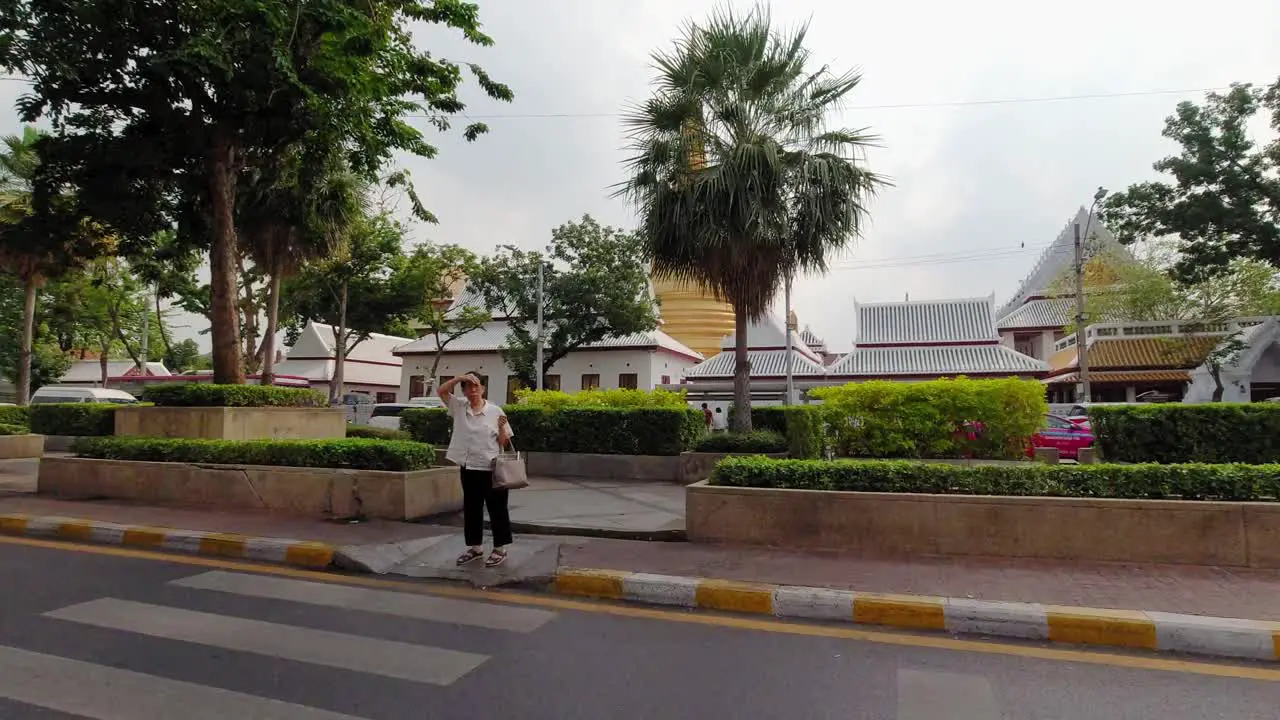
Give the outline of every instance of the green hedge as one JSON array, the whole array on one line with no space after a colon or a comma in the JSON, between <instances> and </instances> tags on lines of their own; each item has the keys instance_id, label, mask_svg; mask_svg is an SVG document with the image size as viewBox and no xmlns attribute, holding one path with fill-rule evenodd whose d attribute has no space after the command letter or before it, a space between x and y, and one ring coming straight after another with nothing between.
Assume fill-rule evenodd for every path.
<instances>
[{"instance_id":1,"label":"green hedge","mask_svg":"<svg viewBox=\"0 0 1280 720\"><path fill-rule=\"evenodd\" d=\"M783 453L788 451L788 440L780 433L770 430L755 430L749 433L715 433L707 435L698 440L694 449L699 452L720 453Z\"/></svg>"},{"instance_id":2,"label":"green hedge","mask_svg":"<svg viewBox=\"0 0 1280 720\"><path fill-rule=\"evenodd\" d=\"M360 438L390 440L412 440L410 433L404 431L378 427L348 424L346 430L345 434L347 438Z\"/></svg>"},{"instance_id":3,"label":"green hedge","mask_svg":"<svg viewBox=\"0 0 1280 720\"><path fill-rule=\"evenodd\" d=\"M411 438L420 442L426 442L441 446L447 446L450 440L452 425L452 420L444 408L406 408L400 413L401 427ZM516 432L521 432L517 427Z\"/></svg>"},{"instance_id":4,"label":"green hedge","mask_svg":"<svg viewBox=\"0 0 1280 720\"><path fill-rule=\"evenodd\" d=\"M1174 463L1202 462L1207 463L1251 463L1256 464L1280 462L1280 403L1207 403L1203 404L1153 404L1118 406L1094 406L1089 409L1090 421L1102 454L1108 461Z\"/></svg>"},{"instance_id":5,"label":"green hedge","mask_svg":"<svg viewBox=\"0 0 1280 720\"><path fill-rule=\"evenodd\" d=\"M520 390L516 392L517 404L533 406L551 410L575 408L681 408L687 405L686 393L682 391L676 392L659 389L653 390L627 389L596 389L572 393L550 390Z\"/></svg>"},{"instance_id":6,"label":"green hedge","mask_svg":"<svg viewBox=\"0 0 1280 720\"><path fill-rule=\"evenodd\" d=\"M1005 465L967 465L908 461L808 460L777 460L757 458L728 458L719 462L711 475L711 485L744 487L909 493L1155 499L1254 501L1274 501L1280 498L1280 465L1211 464L1047 465L1029 462Z\"/></svg>"},{"instance_id":7,"label":"green hedge","mask_svg":"<svg viewBox=\"0 0 1280 720\"><path fill-rule=\"evenodd\" d=\"M430 468L435 462L435 451L431 445L417 442L361 439L307 440L267 440L245 441L112 437L108 438L87 438L77 441L73 449L81 457L119 460L328 468L341 468L394 471L410 471Z\"/></svg>"},{"instance_id":8,"label":"green hedge","mask_svg":"<svg viewBox=\"0 0 1280 720\"><path fill-rule=\"evenodd\" d=\"M787 442L786 450L791 458L819 458L824 455L824 444L822 407L815 405L793 405L791 406L769 406L752 408L752 423L754 429L774 431L784 436Z\"/></svg>"},{"instance_id":9,"label":"green hedge","mask_svg":"<svg viewBox=\"0 0 1280 720\"><path fill-rule=\"evenodd\" d=\"M114 434L114 413L122 405L107 403L54 403L34 405L30 407L30 427L33 433L47 435L78 436L109 436Z\"/></svg>"},{"instance_id":10,"label":"green hedge","mask_svg":"<svg viewBox=\"0 0 1280 720\"><path fill-rule=\"evenodd\" d=\"M642 455L676 455L691 448L706 432L702 412L685 406L678 408L569 408L554 410L521 404L504 406L515 434L514 443L521 451ZM400 424L417 441L443 445L448 443L452 422L444 409L413 408L402 411Z\"/></svg>"},{"instance_id":11,"label":"green hedge","mask_svg":"<svg viewBox=\"0 0 1280 720\"><path fill-rule=\"evenodd\" d=\"M158 406L202 407L328 407L328 401L324 394L310 389L255 385L214 384L197 382L148 386L142 392L142 399Z\"/></svg>"},{"instance_id":12,"label":"green hedge","mask_svg":"<svg viewBox=\"0 0 1280 720\"><path fill-rule=\"evenodd\" d=\"M30 408L23 406L0 406L0 424L27 426L30 424Z\"/></svg>"},{"instance_id":13,"label":"green hedge","mask_svg":"<svg viewBox=\"0 0 1280 720\"><path fill-rule=\"evenodd\" d=\"M1028 439L1041 427L1048 408L1042 384L1034 380L1006 379L984 380L961 378L913 383L874 381L811 389L809 395L822 401L822 415L832 448L839 456L874 458L1018 458L1024 454ZM969 439L965 427L980 427L974 439Z\"/></svg>"},{"instance_id":14,"label":"green hedge","mask_svg":"<svg viewBox=\"0 0 1280 720\"><path fill-rule=\"evenodd\" d=\"M8 436L29 434L30 432L29 428L23 425L19 425L4 423L0 423L0 436Z\"/></svg>"}]
</instances>

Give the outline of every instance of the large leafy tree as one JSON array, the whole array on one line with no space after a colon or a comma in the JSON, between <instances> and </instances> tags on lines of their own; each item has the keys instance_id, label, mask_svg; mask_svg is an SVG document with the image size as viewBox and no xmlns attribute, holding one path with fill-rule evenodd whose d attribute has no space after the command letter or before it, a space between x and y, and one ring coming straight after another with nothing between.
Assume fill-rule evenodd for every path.
<instances>
[{"instance_id":1,"label":"large leafy tree","mask_svg":"<svg viewBox=\"0 0 1280 720\"><path fill-rule=\"evenodd\" d=\"M310 320L332 325L335 351L335 365L330 391L330 401L342 398L346 355L374 333L405 335L409 333L408 322L417 311L415 294L404 284L404 269L407 259L402 248L404 228L385 213L361 219L353 225L342 248L333 255L304 265L296 274L285 281L282 292L281 313L288 330L293 337Z\"/></svg>"},{"instance_id":2,"label":"large leafy tree","mask_svg":"<svg viewBox=\"0 0 1280 720\"><path fill-rule=\"evenodd\" d=\"M459 0L311 0L291 3L268 0L7 0L0 4L0 65L33 79L33 91L20 102L20 114L30 122L42 117L52 124L54 136L38 184L37 205L52 187L71 186L77 193L80 212L107 223L126 244L122 250L135 253L176 222L183 238L207 248L211 274L210 303L215 381L242 382L236 295L237 249L235 212L240 173L252 163L317 132L346 152L353 172L371 177L398 150L430 158L436 150L405 117L420 112L441 130L465 107L457 93L463 77L460 66L414 47L410 24L421 21L459 30L470 42L486 46L493 41L480 30L477 5ZM485 94L510 100L511 91L470 64ZM465 129L470 140L487 128L476 122Z\"/></svg>"},{"instance_id":3,"label":"large leafy tree","mask_svg":"<svg viewBox=\"0 0 1280 720\"><path fill-rule=\"evenodd\" d=\"M27 404L30 395L38 289L49 279L57 277L107 250L110 242L97 223L70 211L71 198L60 188L39 202L34 190L35 181L42 166L42 154L50 139L29 126L19 135L5 137L0 155L0 272L16 278L23 288L23 307L19 326L20 346L15 375L17 404Z\"/></svg>"},{"instance_id":4,"label":"large leafy tree","mask_svg":"<svg viewBox=\"0 0 1280 720\"><path fill-rule=\"evenodd\" d=\"M508 318L509 331L503 352L506 362L525 388L535 387L538 371L545 376L553 365L573 350L612 337L620 337L656 328L655 305L650 293L643 238L635 233L601 225L587 214L580 221L567 223L552 231L552 241L543 254L506 246L481 264L471 282L493 313ZM544 322L543 365L537 368L538 265L543 269L542 313Z\"/></svg>"},{"instance_id":5,"label":"large leafy tree","mask_svg":"<svg viewBox=\"0 0 1280 720\"><path fill-rule=\"evenodd\" d=\"M484 326L491 318L490 312L479 303L470 302L456 307L452 304L455 289L479 271L479 259L470 250L454 245L425 244L416 247L406 263L402 276L404 289L413 296L416 309L410 318L419 336L430 337L434 340L436 351L428 378L436 378L439 365L448 346L456 340Z\"/></svg>"},{"instance_id":6,"label":"large leafy tree","mask_svg":"<svg viewBox=\"0 0 1280 720\"><path fill-rule=\"evenodd\" d=\"M48 292L40 292L34 314L33 335L28 375L31 392L44 385L56 383L71 366L72 359L60 345L62 328L58 327L56 304ZM19 328L22 322L24 307L24 286L17 279L0 273L0 328ZM0 376L17 386L19 379L19 369L22 357L21 336L9 332L0 334Z\"/></svg>"},{"instance_id":7,"label":"large leafy tree","mask_svg":"<svg viewBox=\"0 0 1280 720\"><path fill-rule=\"evenodd\" d=\"M860 84L858 73L833 74L826 66L814 68L806 42L807 24L789 32L775 28L767 9L760 7L743 14L721 9L704 22L690 25L671 49L653 54L657 77L653 96L625 118L633 153L627 164L628 177L618 191L638 205L642 233L656 275L702 287L734 305L736 320L735 404L742 409L750 406L750 370L747 326L769 314L782 284L800 272L826 272L828 259L859 237L867 216L867 202L886 181L866 168L863 153L875 139L864 130L828 128L827 120ZM751 413L734 413L735 430L750 430Z\"/></svg>"},{"instance_id":8,"label":"large leafy tree","mask_svg":"<svg viewBox=\"0 0 1280 720\"><path fill-rule=\"evenodd\" d=\"M1249 258L1280 268L1280 80L1266 89L1236 83L1225 93L1209 93L1202 104L1182 102L1166 120L1163 135L1178 144L1178 152L1156 162L1153 167L1168 179L1138 183L1106 200L1101 214L1104 220L1122 242L1129 243L1168 236L1176 239L1180 258L1171 269L1182 279L1192 283L1229 270L1234 259ZM1258 143L1252 126L1260 113L1269 125L1270 142Z\"/></svg>"}]
</instances>

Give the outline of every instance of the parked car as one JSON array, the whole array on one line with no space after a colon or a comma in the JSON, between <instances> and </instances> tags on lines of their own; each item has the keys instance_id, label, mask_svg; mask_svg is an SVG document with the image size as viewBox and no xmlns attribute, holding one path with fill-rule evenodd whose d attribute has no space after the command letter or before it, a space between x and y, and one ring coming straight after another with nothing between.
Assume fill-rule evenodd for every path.
<instances>
[{"instance_id":1,"label":"parked car","mask_svg":"<svg viewBox=\"0 0 1280 720\"><path fill-rule=\"evenodd\" d=\"M38 388L31 397L30 404L78 403L99 403L132 404L139 402L134 396L122 390L104 388L61 385L49 385Z\"/></svg>"},{"instance_id":2,"label":"parked car","mask_svg":"<svg viewBox=\"0 0 1280 720\"><path fill-rule=\"evenodd\" d=\"M1087 429L1091 429L1091 424L1088 413L1089 408L1096 407L1133 405L1140 403L1112 402L1087 402L1074 404L1061 415L1068 420Z\"/></svg>"},{"instance_id":3,"label":"parked car","mask_svg":"<svg viewBox=\"0 0 1280 720\"><path fill-rule=\"evenodd\" d=\"M1095 441L1095 436L1087 426L1079 424L1067 418L1055 415L1045 415L1045 423L1043 428L1032 436L1031 446L1028 450L1029 457L1034 455L1034 448L1058 448L1059 457L1065 459L1078 459L1080 449L1092 447Z\"/></svg>"},{"instance_id":4,"label":"parked car","mask_svg":"<svg viewBox=\"0 0 1280 720\"><path fill-rule=\"evenodd\" d=\"M381 403L374 406L367 424L372 427L394 430L401 430L401 413L406 409L423 407L423 404L397 403Z\"/></svg>"}]
</instances>

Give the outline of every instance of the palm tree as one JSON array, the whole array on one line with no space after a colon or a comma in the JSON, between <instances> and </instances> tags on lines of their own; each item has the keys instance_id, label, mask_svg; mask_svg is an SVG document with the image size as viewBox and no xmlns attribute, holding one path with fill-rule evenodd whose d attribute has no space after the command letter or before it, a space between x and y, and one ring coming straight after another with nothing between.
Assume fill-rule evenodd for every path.
<instances>
[{"instance_id":1,"label":"palm tree","mask_svg":"<svg viewBox=\"0 0 1280 720\"><path fill-rule=\"evenodd\" d=\"M732 304L735 311L735 405L750 408L750 370L747 326L769 314L781 285L799 272L826 272L828 258L857 239L867 219L867 203L888 181L865 168L865 151L876 139L864 130L828 129L827 118L860 83L857 73L833 74L825 67L809 70L810 54L804 44L808 25L786 33L773 27L768 9L758 7L742 16L728 9L715 11L705 24L690 24L671 50L652 55L658 75L653 96L625 117L632 155L627 162L628 177L617 190L637 205L656 276L692 284ZM750 412L734 413L735 430L750 430Z\"/></svg>"},{"instance_id":2,"label":"palm tree","mask_svg":"<svg viewBox=\"0 0 1280 720\"><path fill-rule=\"evenodd\" d=\"M240 233L254 262L268 274L267 326L263 340L261 384L273 385L281 288L283 281L307 261L332 255L341 247L351 226L363 217L366 207L364 186L337 153L331 150L317 152L302 148L271 164L256 169L246 174L238 205Z\"/></svg>"}]
</instances>

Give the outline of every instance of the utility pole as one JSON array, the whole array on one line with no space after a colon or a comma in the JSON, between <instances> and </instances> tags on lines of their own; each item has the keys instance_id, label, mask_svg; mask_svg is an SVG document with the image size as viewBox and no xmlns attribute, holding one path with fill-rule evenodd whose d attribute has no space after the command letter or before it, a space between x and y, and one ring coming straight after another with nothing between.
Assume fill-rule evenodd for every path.
<instances>
[{"instance_id":1,"label":"utility pole","mask_svg":"<svg viewBox=\"0 0 1280 720\"><path fill-rule=\"evenodd\" d=\"M148 297L148 301L144 303L141 324L140 351L140 360L137 368L139 376L145 377L147 373L147 363L149 359L149 331L150 297Z\"/></svg>"},{"instance_id":2,"label":"utility pole","mask_svg":"<svg viewBox=\"0 0 1280 720\"><path fill-rule=\"evenodd\" d=\"M784 313L785 341L786 394L784 405L792 404L794 396L794 385L792 361L792 347L791 310L791 288L792 284L790 272L785 276L784 293L784 301L785 309Z\"/></svg>"},{"instance_id":3,"label":"utility pole","mask_svg":"<svg viewBox=\"0 0 1280 720\"><path fill-rule=\"evenodd\" d=\"M537 314L536 337L536 390L542 391L544 384L543 359L544 320L543 316L544 298L544 279L543 260L539 258L537 285Z\"/></svg>"},{"instance_id":4,"label":"utility pole","mask_svg":"<svg viewBox=\"0 0 1280 720\"><path fill-rule=\"evenodd\" d=\"M1076 339L1079 374L1079 381L1080 391L1077 395L1077 402L1089 402L1091 397L1088 375L1087 342L1085 324L1084 283L1083 285L1085 259L1080 223L1073 224L1075 263Z\"/></svg>"}]
</instances>

